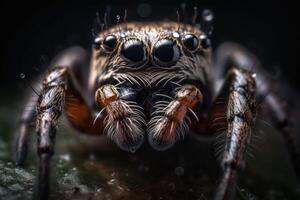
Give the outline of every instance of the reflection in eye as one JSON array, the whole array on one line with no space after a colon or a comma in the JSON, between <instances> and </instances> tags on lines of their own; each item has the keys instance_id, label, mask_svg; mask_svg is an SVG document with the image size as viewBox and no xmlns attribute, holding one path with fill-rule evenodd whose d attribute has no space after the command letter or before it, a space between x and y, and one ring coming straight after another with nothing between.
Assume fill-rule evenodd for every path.
<instances>
[{"instance_id":1,"label":"reflection in eye","mask_svg":"<svg viewBox=\"0 0 300 200\"><path fill-rule=\"evenodd\" d=\"M136 63L139 63L146 60L146 50L144 45L141 41L134 39L130 39L123 44L121 48L121 53L122 57L129 61Z\"/></svg>"},{"instance_id":2,"label":"reflection in eye","mask_svg":"<svg viewBox=\"0 0 300 200\"><path fill-rule=\"evenodd\" d=\"M179 60L180 56L180 51L178 47L174 41L169 39L162 39L155 44L153 51L154 60L160 65L165 66L169 66L175 63Z\"/></svg>"}]
</instances>

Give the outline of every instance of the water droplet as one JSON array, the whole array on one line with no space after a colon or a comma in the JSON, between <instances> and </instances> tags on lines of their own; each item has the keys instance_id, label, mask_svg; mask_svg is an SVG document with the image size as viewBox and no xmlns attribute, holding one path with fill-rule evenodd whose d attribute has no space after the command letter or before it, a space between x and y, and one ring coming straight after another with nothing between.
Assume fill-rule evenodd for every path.
<instances>
[{"instance_id":1,"label":"water droplet","mask_svg":"<svg viewBox=\"0 0 300 200\"><path fill-rule=\"evenodd\" d=\"M174 171L174 172L177 176L181 176L184 175L184 168L180 166L177 166Z\"/></svg>"},{"instance_id":2,"label":"water droplet","mask_svg":"<svg viewBox=\"0 0 300 200\"><path fill-rule=\"evenodd\" d=\"M25 73L21 73L20 76L21 79L24 79L26 77Z\"/></svg>"},{"instance_id":3,"label":"water droplet","mask_svg":"<svg viewBox=\"0 0 300 200\"><path fill-rule=\"evenodd\" d=\"M120 15L116 15L117 22L118 21L120 20Z\"/></svg>"},{"instance_id":4,"label":"water droplet","mask_svg":"<svg viewBox=\"0 0 300 200\"><path fill-rule=\"evenodd\" d=\"M205 21L212 21L214 17L212 11L208 9L207 9L202 12L202 16Z\"/></svg>"}]
</instances>

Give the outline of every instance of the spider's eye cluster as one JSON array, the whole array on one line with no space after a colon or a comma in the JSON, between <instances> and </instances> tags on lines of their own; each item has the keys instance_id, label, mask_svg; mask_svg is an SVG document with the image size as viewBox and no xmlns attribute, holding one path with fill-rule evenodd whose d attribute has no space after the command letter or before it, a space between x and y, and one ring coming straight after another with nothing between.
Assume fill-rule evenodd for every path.
<instances>
[{"instance_id":1,"label":"spider's eye cluster","mask_svg":"<svg viewBox=\"0 0 300 200\"><path fill-rule=\"evenodd\" d=\"M124 43L121 48L121 56L126 60L135 63L140 63L146 60L146 52L145 45L140 40L134 39L130 39Z\"/></svg>"},{"instance_id":2,"label":"spider's eye cluster","mask_svg":"<svg viewBox=\"0 0 300 200\"><path fill-rule=\"evenodd\" d=\"M99 50L102 44L103 49L108 52L110 52L114 51L117 45L118 40L116 36L112 35L110 35L106 36L103 40L103 41L98 37L95 38L94 41L93 45L95 49Z\"/></svg>"},{"instance_id":3,"label":"spider's eye cluster","mask_svg":"<svg viewBox=\"0 0 300 200\"><path fill-rule=\"evenodd\" d=\"M170 39L162 39L155 44L153 51L153 55L154 61L160 65L165 66L169 66L175 63L179 60L181 54L176 42Z\"/></svg>"},{"instance_id":4,"label":"spider's eye cluster","mask_svg":"<svg viewBox=\"0 0 300 200\"><path fill-rule=\"evenodd\" d=\"M204 49L206 49L210 47L211 45L210 39L205 35L202 35L198 38L195 36L191 34L187 34L182 37L182 41L185 47L190 51L194 51L198 48L199 44Z\"/></svg>"}]
</instances>

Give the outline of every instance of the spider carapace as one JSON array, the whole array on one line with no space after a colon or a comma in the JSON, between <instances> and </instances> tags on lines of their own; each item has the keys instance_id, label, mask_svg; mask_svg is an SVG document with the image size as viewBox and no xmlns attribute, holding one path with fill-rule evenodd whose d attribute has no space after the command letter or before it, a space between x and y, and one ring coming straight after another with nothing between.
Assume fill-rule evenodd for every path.
<instances>
[{"instance_id":1,"label":"spider carapace","mask_svg":"<svg viewBox=\"0 0 300 200\"><path fill-rule=\"evenodd\" d=\"M221 126L211 126L216 120L220 120L225 126L226 137L223 157L221 161L223 172L216 194L216 199L230 199L233 192L237 171L243 168L244 157L255 120L257 107L257 99L263 100L275 116L278 127L282 131L298 175L300 171L299 156L296 152L288 117L281 107L277 97L272 93L268 93L269 82L256 58L248 50L234 43L225 43L218 47L214 55L211 47L210 36L210 23L203 23L209 28L201 29L197 26L176 22L160 22L158 23L123 23L100 31L95 34L91 56L83 49L79 47L72 47L59 54L50 65L49 70L38 84L42 89L38 91L39 95L31 98L28 102L36 104L36 131L38 136L37 147L40 160L39 175L39 190L41 197L48 197L49 162L54 150L54 143L57 123L61 114L65 115L72 125L81 132L96 135L106 135L115 142L117 146L126 151L135 152L145 142L158 151L166 150L173 147L176 142L192 133L198 135L213 135ZM34 118L35 109L25 109L22 114L18 131L17 150L17 164L22 165L26 159L28 140L28 124ZM256 83L261 83L264 87L256 87ZM219 105L220 98L224 103Z\"/></svg>"}]
</instances>

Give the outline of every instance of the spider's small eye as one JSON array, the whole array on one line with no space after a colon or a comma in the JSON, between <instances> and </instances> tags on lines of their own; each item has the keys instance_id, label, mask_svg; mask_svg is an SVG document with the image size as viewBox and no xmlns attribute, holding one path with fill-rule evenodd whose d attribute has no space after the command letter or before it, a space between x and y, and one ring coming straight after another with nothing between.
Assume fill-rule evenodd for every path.
<instances>
[{"instance_id":1,"label":"spider's small eye","mask_svg":"<svg viewBox=\"0 0 300 200\"><path fill-rule=\"evenodd\" d=\"M162 39L155 44L153 51L154 61L163 66L170 66L178 61L180 57L180 51L178 47L174 41L169 39Z\"/></svg>"},{"instance_id":2,"label":"spider's small eye","mask_svg":"<svg viewBox=\"0 0 300 200\"><path fill-rule=\"evenodd\" d=\"M209 38L205 35L201 35L200 38L200 45L205 49L209 48L211 46L211 42Z\"/></svg>"},{"instance_id":3,"label":"spider's small eye","mask_svg":"<svg viewBox=\"0 0 300 200\"><path fill-rule=\"evenodd\" d=\"M193 51L197 49L199 42L198 38L195 36L190 34L186 34L188 35L185 35L183 39L183 43L188 50Z\"/></svg>"},{"instance_id":4,"label":"spider's small eye","mask_svg":"<svg viewBox=\"0 0 300 200\"><path fill-rule=\"evenodd\" d=\"M98 50L100 48L101 42L100 38L98 37L97 36L94 40L93 45L94 48Z\"/></svg>"},{"instance_id":5,"label":"spider's small eye","mask_svg":"<svg viewBox=\"0 0 300 200\"><path fill-rule=\"evenodd\" d=\"M116 36L113 35L109 35L105 37L103 41L103 45L104 49L110 52L114 50L117 45L117 40Z\"/></svg>"},{"instance_id":6,"label":"spider's small eye","mask_svg":"<svg viewBox=\"0 0 300 200\"><path fill-rule=\"evenodd\" d=\"M141 41L134 39L130 39L123 44L121 48L121 55L127 60L135 63L139 63L146 60L146 50L144 45Z\"/></svg>"}]
</instances>

